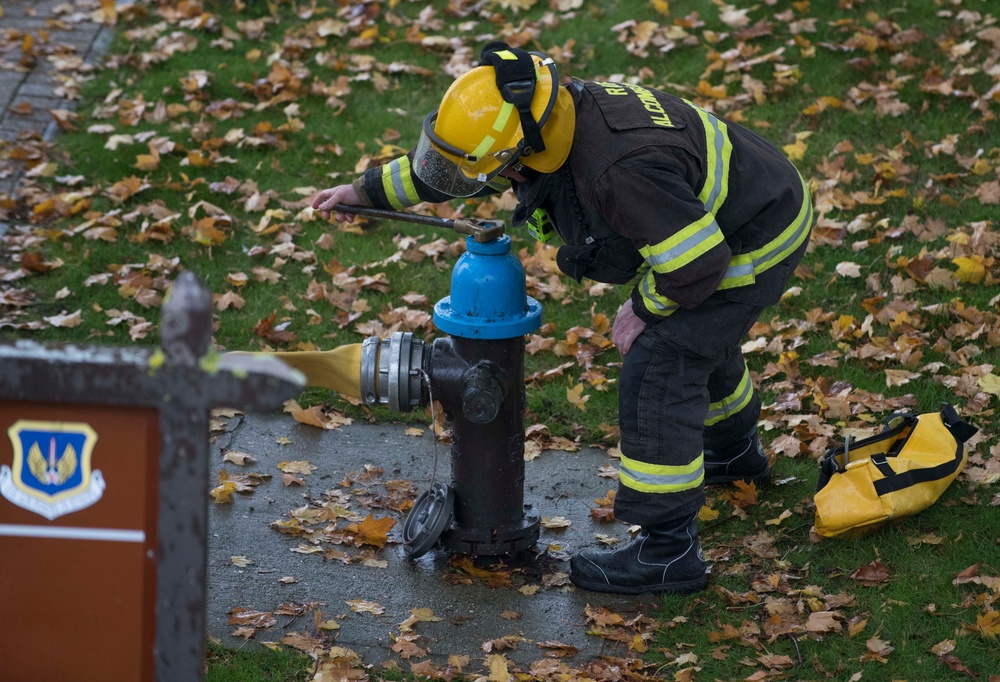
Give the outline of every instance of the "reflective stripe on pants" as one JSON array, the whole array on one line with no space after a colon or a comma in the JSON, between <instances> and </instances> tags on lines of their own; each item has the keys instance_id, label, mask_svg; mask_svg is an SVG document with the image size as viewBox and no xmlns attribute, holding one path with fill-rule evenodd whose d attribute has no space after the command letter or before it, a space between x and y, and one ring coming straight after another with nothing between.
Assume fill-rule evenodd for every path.
<instances>
[{"instance_id":1,"label":"reflective stripe on pants","mask_svg":"<svg viewBox=\"0 0 1000 682\"><path fill-rule=\"evenodd\" d=\"M713 298L695 310L680 309L676 314L644 330L625 357L619 384L619 413L622 457L618 492L615 499L615 516L629 523L647 525L660 523L698 510L704 502L703 463L704 439L728 438L732 442L745 435L744 422L756 423L761 404L751 386L748 394L744 381L745 365L739 349L740 340L760 314L759 307ZM706 428L712 404L738 410Z\"/></svg>"}]
</instances>

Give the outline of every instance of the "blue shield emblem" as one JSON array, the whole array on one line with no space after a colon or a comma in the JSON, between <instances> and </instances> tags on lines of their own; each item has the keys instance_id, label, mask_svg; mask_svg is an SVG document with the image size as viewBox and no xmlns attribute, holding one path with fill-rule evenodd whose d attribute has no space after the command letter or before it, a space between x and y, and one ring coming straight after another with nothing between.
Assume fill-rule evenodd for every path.
<instances>
[{"instance_id":1,"label":"blue shield emblem","mask_svg":"<svg viewBox=\"0 0 1000 682\"><path fill-rule=\"evenodd\" d=\"M14 504L45 517L50 520L92 505L102 496L105 485L100 471L91 471L91 455L98 436L88 424L82 423L19 420L7 430L14 449L12 466L0 465L0 494Z\"/></svg>"}]
</instances>

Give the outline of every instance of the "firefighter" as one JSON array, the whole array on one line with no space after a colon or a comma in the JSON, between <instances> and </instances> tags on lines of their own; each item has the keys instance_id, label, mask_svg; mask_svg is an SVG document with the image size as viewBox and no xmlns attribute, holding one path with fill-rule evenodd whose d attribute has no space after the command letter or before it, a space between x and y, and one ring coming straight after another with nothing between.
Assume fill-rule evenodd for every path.
<instances>
[{"instance_id":1,"label":"firefighter","mask_svg":"<svg viewBox=\"0 0 1000 682\"><path fill-rule=\"evenodd\" d=\"M552 59L495 41L483 48L479 64L450 85L437 110L425 117L419 142L407 155L366 172L354 182L320 191L311 204L327 218L353 219L333 208L339 203L398 209L413 205L512 190L518 200L511 224L525 226L538 240L560 242L556 262L568 277L631 286L631 293L614 318L611 340L624 357L619 383L620 476L614 509L618 518L643 529L619 549L578 551L571 560L571 580L580 588L613 593L694 592L707 586L706 565L698 539L697 514L705 499L704 486L741 480L762 483L770 479L769 459L756 432L761 403L741 353L741 341L765 307L776 303L808 244L812 213L809 192L795 167L764 137L671 94L632 84L573 80L561 85Z\"/></svg>"}]
</instances>

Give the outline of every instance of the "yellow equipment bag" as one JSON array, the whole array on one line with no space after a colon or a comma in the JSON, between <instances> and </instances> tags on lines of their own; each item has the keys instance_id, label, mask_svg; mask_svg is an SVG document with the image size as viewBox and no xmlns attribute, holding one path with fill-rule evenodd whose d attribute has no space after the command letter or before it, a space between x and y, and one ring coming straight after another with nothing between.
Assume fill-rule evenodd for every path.
<instances>
[{"instance_id":1,"label":"yellow equipment bag","mask_svg":"<svg viewBox=\"0 0 1000 682\"><path fill-rule=\"evenodd\" d=\"M858 538L876 530L888 521L908 517L925 509L935 502L965 466L967 459L963 444L979 429L961 420L953 407L945 402L940 413L921 414L897 413L891 415L882 431L871 437L854 441L846 438L843 445L833 447L824 455L815 500L815 531L823 537Z\"/></svg>"}]
</instances>

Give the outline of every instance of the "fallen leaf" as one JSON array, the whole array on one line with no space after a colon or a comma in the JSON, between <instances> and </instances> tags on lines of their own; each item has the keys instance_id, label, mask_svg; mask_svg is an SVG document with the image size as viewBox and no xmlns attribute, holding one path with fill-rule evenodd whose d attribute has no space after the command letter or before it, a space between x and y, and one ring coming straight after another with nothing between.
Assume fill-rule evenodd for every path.
<instances>
[{"instance_id":1,"label":"fallen leaf","mask_svg":"<svg viewBox=\"0 0 1000 682\"><path fill-rule=\"evenodd\" d=\"M355 539L354 541L356 546L369 545L379 548L383 547L388 540L387 533L396 525L396 520L390 517L384 517L377 520L373 515L369 514L360 524L356 524L356 530L351 529L355 528L355 523L348 529L355 533Z\"/></svg>"},{"instance_id":2,"label":"fallen leaf","mask_svg":"<svg viewBox=\"0 0 1000 682\"><path fill-rule=\"evenodd\" d=\"M557 516L553 517L542 517L540 524L547 529L562 529L570 527L573 524L571 520L562 516Z\"/></svg>"},{"instance_id":3,"label":"fallen leaf","mask_svg":"<svg viewBox=\"0 0 1000 682\"><path fill-rule=\"evenodd\" d=\"M566 389L566 395L568 402L582 411L586 411L586 402L590 399L591 395L581 395L584 387L582 383L579 383L574 386Z\"/></svg>"},{"instance_id":4,"label":"fallen leaf","mask_svg":"<svg viewBox=\"0 0 1000 682\"><path fill-rule=\"evenodd\" d=\"M811 632L823 633L824 632L838 632L843 629L843 625L838 619L839 613L831 611L818 611L810 614L804 627Z\"/></svg>"},{"instance_id":5,"label":"fallen leaf","mask_svg":"<svg viewBox=\"0 0 1000 682\"><path fill-rule=\"evenodd\" d=\"M318 468L314 465L306 461L282 461L277 464L277 468L285 473L292 474L309 475Z\"/></svg>"},{"instance_id":6,"label":"fallen leaf","mask_svg":"<svg viewBox=\"0 0 1000 682\"><path fill-rule=\"evenodd\" d=\"M879 583L888 581L889 575L887 567L879 561L875 561L857 569L850 574L849 577L866 585L873 585Z\"/></svg>"},{"instance_id":7,"label":"fallen leaf","mask_svg":"<svg viewBox=\"0 0 1000 682\"><path fill-rule=\"evenodd\" d=\"M251 455L247 453L239 451L235 451L229 450L223 457L224 462L232 463L238 466L244 466L255 463L257 460Z\"/></svg>"},{"instance_id":8,"label":"fallen leaf","mask_svg":"<svg viewBox=\"0 0 1000 682\"><path fill-rule=\"evenodd\" d=\"M384 613L384 607L376 602L356 599L344 601L346 602L352 612L363 613L369 613L375 615L380 615Z\"/></svg>"}]
</instances>

